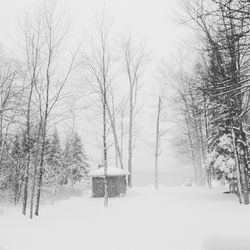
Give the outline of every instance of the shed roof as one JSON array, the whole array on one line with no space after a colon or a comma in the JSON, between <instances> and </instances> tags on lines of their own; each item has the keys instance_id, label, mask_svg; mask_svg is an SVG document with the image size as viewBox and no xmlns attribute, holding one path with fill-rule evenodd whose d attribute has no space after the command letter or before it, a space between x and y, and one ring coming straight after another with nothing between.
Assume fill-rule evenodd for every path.
<instances>
[{"instance_id":1,"label":"shed roof","mask_svg":"<svg viewBox=\"0 0 250 250\"><path fill-rule=\"evenodd\" d=\"M129 172L123 169L116 167L108 167L107 170L107 176L120 176L129 175ZM104 177L104 169L105 168L101 167L100 168L93 170L88 173L88 176L93 177Z\"/></svg>"}]
</instances>

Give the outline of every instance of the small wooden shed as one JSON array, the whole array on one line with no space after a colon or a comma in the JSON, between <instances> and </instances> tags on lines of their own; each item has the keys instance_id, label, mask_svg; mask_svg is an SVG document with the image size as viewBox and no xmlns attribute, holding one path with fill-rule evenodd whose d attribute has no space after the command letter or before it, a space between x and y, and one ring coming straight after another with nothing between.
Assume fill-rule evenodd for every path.
<instances>
[{"instance_id":1,"label":"small wooden shed","mask_svg":"<svg viewBox=\"0 0 250 250\"><path fill-rule=\"evenodd\" d=\"M129 173L125 170L120 168L112 167L108 167L107 172L108 195L110 197L118 197L126 193L126 186L127 188L126 181L126 177ZM105 192L104 187L104 169L103 167L99 167L99 168L89 172L88 174L92 179L92 197L104 197Z\"/></svg>"}]
</instances>

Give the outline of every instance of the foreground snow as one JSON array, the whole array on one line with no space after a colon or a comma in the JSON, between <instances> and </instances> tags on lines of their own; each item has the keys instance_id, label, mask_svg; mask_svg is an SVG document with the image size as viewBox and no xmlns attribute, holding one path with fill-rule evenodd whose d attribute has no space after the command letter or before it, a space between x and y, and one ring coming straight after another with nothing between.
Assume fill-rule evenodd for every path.
<instances>
[{"instance_id":1,"label":"foreground snow","mask_svg":"<svg viewBox=\"0 0 250 250\"><path fill-rule=\"evenodd\" d=\"M103 208L103 199L90 199L88 195L57 203L53 206L44 206L41 211L41 215L33 221L13 211L0 215L0 250L123 250L206 250L241 250L250 249L250 207L238 205L236 197L222 193L223 189L219 188L213 189L189 187L170 187L156 191L146 188L131 189L125 197L109 199L109 209Z\"/></svg>"}]
</instances>

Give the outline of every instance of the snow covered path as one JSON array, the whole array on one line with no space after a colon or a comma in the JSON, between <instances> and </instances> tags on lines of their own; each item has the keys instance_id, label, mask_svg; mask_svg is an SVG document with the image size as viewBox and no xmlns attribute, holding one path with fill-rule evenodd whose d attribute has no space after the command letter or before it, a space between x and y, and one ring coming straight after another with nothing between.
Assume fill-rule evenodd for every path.
<instances>
[{"instance_id":1,"label":"snow covered path","mask_svg":"<svg viewBox=\"0 0 250 250\"><path fill-rule=\"evenodd\" d=\"M250 206L242 206L238 204L236 197L230 195L222 194L223 189L214 189L187 187L170 187L156 191L145 188L139 188L130 190L126 197L110 199L109 209L103 208L103 199L95 199L87 197L78 197L49 206L42 207L40 216L33 221L15 212L11 212L0 216L0 250L197 250L243 250L250 249Z\"/></svg>"}]
</instances>

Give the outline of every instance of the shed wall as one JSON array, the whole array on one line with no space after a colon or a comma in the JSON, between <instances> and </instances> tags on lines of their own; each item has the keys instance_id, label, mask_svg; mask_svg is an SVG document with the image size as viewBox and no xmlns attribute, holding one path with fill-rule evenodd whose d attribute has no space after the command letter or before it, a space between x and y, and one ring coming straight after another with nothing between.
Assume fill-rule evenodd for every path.
<instances>
[{"instance_id":1,"label":"shed wall","mask_svg":"<svg viewBox=\"0 0 250 250\"><path fill-rule=\"evenodd\" d=\"M122 195L120 194L125 194L126 190L126 180L125 176L109 176L107 177L108 189L108 193L109 197L116 197ZM102 177L93 177L92 180L92 196L95 197L104 197L104 178Z\"/></svg>"}]
</instances>

